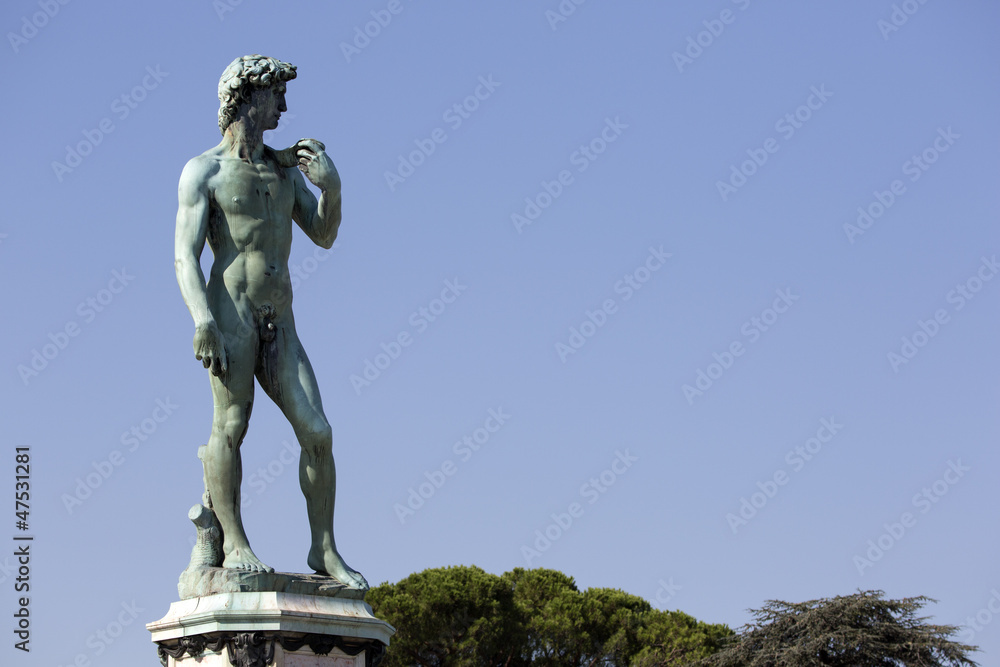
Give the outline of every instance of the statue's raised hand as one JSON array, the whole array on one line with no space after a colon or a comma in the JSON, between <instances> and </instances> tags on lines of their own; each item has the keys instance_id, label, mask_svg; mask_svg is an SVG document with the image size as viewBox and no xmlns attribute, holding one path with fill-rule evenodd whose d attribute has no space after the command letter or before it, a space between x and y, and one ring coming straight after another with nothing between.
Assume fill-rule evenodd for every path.
<instances>
[{"instance_id":1,"label":"statue's raised hand","mask_svg":"<svg viewBox=\"0 0 1000 667\"><path fill-rule=\"evenodd\" d=\"M196 359L202 361L204 368L209 369L216 376L220 376L226 373L228 368L228 362L223 335L214 322L196 326L193 344Z\"/></svg>"},{"instance_id":2,"label":"statue's raised hand","mask_svg":"<svg viewBox=\"0 0 1000 667\"><path fill-rule=\"evenodd\" d=\"M336 168L331 159L325 152L325 145L320 141L313 139L300 139L296 144L289 148L277 152L279 164L286 167L297 166L310 181L322 190L339 190L341 186L341 181Z\"/></svg>"}]
</instances>

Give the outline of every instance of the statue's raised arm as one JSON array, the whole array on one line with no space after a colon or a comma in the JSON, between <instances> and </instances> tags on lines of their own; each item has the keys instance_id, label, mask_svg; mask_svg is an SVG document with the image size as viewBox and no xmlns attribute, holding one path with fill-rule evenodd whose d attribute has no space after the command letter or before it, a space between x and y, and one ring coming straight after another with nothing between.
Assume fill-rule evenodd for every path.
<instances>
[{"instance_id":1,"label":"statue's raised arm","mask_svg":"<svg viewBox=\"0 0 1000 667\"><path fill-rule=\"evenodd\" d=\"M330 248L337 237L341 220L341 182L339 174L332 160L326 152L324 144L314 139L301 139L296 144L282 152L286 155L285 160L293 161L310 182L321 190L321 195L318 203L300 175L296 175L295 200L292 217L312 241L324 248ZM283 161L279 156L279 162Z\"/></svg>"}]
</instances>

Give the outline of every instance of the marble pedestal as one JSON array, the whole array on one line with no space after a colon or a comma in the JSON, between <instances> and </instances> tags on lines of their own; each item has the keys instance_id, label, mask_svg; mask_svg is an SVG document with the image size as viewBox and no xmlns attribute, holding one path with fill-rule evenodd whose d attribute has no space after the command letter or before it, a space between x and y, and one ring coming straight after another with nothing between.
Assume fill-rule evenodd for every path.
<instances>
[{"instance_id":1,"label":"marble pedestal","mask_svg":"<svg viewBox=\"0 0 1000 667\"><path fill-rule=\"evenodd\" d=\"M328 577L283 573L245 573L219 568L198 568L197 572L187 571L180 584L181 595L201 593L172 603L166 616L147 625L164 667L271 667L376 667L380 661L395 629L374 616L361 591L346 588Z\"/></svg>"}]
</instances>

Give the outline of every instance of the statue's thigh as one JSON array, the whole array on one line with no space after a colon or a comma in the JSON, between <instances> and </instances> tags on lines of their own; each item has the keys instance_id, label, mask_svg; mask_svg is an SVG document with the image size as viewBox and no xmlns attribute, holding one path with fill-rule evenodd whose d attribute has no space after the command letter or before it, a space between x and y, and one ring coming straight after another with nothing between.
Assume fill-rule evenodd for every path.
<instances>
[{"instance_id":1,"label":"statue's thigh","mask_svg":"<svg viewBox=\"0 0 1000 667\"><path fill-rule=\"evenodd\" d=\"M224 414L231 409L245 411L245 418L248 419L254 396L254 375L258 345L258 337L255 330L248 328L242 328L234 332L223 332L228 360L227 372L221 378L209 373L216 415Z\"/></svg>"},{"instance_id":2,"label":"statue's thigh","mask_svg":"<svg viewBox=\"0 0 1000 667\"><path fill-rule=\"evenodd\" d=\"M318 432L328 429L329 425L324 413L318 385L310 362L293 329L281 331L278 336L279 349L274 362L272 372L265 375L260 369L258 373L258 378L266 392L284 413L296 430L302 429L308 432Z\"/></svg>"}]
</instances>

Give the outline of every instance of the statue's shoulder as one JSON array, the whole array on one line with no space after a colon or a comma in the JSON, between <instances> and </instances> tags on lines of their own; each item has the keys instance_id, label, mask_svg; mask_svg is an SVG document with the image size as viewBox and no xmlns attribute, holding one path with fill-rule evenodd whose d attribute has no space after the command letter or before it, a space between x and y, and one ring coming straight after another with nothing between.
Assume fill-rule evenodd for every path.
<instances>
[{"instance_id":1,"label":"statue's shoulder","mask_svg":"<svg viewBox=\"0 0 1000 667\"><path fill-rule=\"evenodd\" d=\"M296 153L296 145L291 147L279 150L265 144L264 149L265 157L269 160L276 164L279 168L287 170L293 170L298 174L298 157Z\"/></svg>"},{"instance_id":2,"label":"statue's shoulder","mask_svg":"<svg viewBox=\"0 0 1000 667\"><path fill-rule=\"evenodd\" d=\"M185 165L181 174L181 183L193 186L202 186L207 185L209 181L215 174L219 173L222 162L219 154L215 149L211 149L203 153L190 159Z\"/></svg>"}]
</instances>

